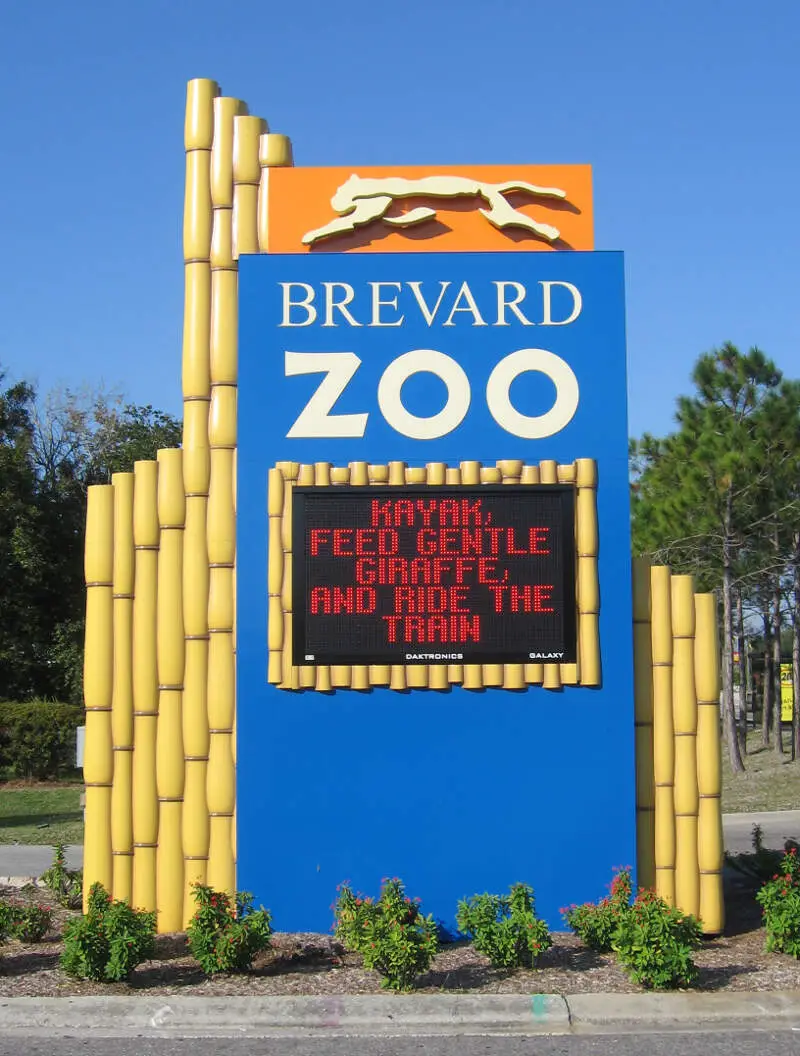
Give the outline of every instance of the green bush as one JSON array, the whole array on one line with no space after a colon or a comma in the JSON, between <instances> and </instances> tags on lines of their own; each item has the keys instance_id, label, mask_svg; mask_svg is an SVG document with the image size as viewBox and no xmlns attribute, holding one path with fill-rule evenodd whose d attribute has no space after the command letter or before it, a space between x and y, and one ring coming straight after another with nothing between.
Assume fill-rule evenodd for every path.
<instances>
[{"instance_id":1,"label":"green bush","mask_svg":"<svg viewBox=\"0 0 800 1056\"><path fill-rule=\"evenodd\" d=\"M766 932L766 950L772 952L782 952L796 958L800 957L800 864L796 847L791 847L781 861L778 873L765 883L756 895L757 902L761 905Z\"/></svg>"},{"instance_id":2,"label":"green bush","mask_svg":"<svg viewBox=\"0 0 800 1056\"><path fill-rule=\"evenodd\" d=\"M640 890L632 905L622 913L614 933L612 949L632 980L649 989L672 989L691 985L698 974L693 959L693 951L699 946L701 937L700 924L694 917L670 906L652 891Z\"/></svg>"},{"instance_id":3,"label":"green bush","mask_svg":"<svg viewBox=\"0 0 800 1056\"><path fill-rule=\"evenodd\" d=\"M48 907L44 907L34 904L17 903L12 901L2 901L0 905L0 918L5 922L4 929L7 935L24 943L37 943L41 941L50 929L52 921L52 910Z\"/></svg>"},{"instance_id":4,"label":"green bush","mask_svg":"<svg viewBox=\"0 0 800 1056\"><path fill-rule=\"evenodd\" d=\"M568 926L581 940L586 946L598 952L611 952L615 932L622 916L629 909L632 892L631 868L624 868L616 871L610 886L610 894L597 903L586 903L563 908L561 912Z\"/></svg>"},{"instance_id":5,"label":"green bush","mask_svg":"<svg viewBox=\"0 0 800 1056\"><path fill-rule=\"evenodd\" d=\"M41 879L44 884L54 895L59 904L65 908L78 908L82 906L83 874L81 869L75 870L69 869L66 864L65 847L61 842L55 845L53 862L50 868L42 874Z\"/></svg>"},{"instance_id":6,"label":"green bush","mask_svg":"<svg viewBox=\"0 0 800 1056\"><path fill-rule=\"evenodd\" d=\"M256 954L270 945L271 929L271 915L262 907L255 912L252 908L253 898L249 893L237 893L234 901L228 895L196 883L193 888L193 897L198 907L187 929L187 936L191 952L205 974L209 976L223 972L244 972L249 970Z\"/></svg>"},{"instance_id":7,"label":"green bush","mask_svg":"<svg viewBox=\"0 0 800 1056\"><path fill-rule=\"evenodd\" d=\"M61 965L68 974L77 978L107 982L118 982L126 980L137 965L153 956L156 927L156 913L133 910L127 903L113 900L100 883L94 883L89 894L87 914L67 923L64 932L64 951L61 957Z\"/></svg>"},{"instance_id":8,"label":"green bush","mask_svg":"<svg viewBox=\"0 0 800 1056\"><path fill-rule=\"evenodd\" d=\"M26 702L0 702L0 769L10 777L41 780L56 779L75 769L76 728L83 723L84 710L77 705L38 701Z\"/></svg>"},{"instance_id":9,"label":"green bush","mask_svg":"<svg viewBox=\"0 0 800 1056\"><path fill-rule=\"evenodd\" d=\"M533 967L540 955L552 946L552 940L545 922L536 918L533 888L523 884L516 884L511 887L509 895L480 894L459 902L456 919L459 931L469 937L477 951L489 957L492 967L508 970L518 967Z\"/></svg>"},{"instance_id":10,"label":"green bush","mask_svg":"<svg viewBox=\"0 0 800 1056\"><path fill-rule=\"evenodd\" d=\"M382 987L400 991L411 990L415 978L427 970L438 950L438 932L432 916L423 916L419 908L419 899L412 900L405 895L404 885L398 878L384 879L378 900L355 895L348 884L341 885L334 909L335 914L334 933L347 949L362 954L364 967L380 972Z\"/></svg>"}]
</instances>

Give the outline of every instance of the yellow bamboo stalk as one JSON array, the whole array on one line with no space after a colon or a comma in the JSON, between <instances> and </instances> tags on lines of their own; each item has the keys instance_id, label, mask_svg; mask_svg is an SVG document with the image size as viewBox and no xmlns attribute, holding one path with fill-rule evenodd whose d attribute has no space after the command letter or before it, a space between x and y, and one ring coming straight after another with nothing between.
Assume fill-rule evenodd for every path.
<instances>
[{"instance_id":1,"label":"yellow bamboo stalk","mask_svg":"<svg viewBox=\"0 0 800 1056\"><path fill-rule=\"evenodd\" d=\"M156 781L156 743L158 700L156 641L157 613L157 568L159 541L159 527L157 511L157 484L158 466L156 461L136 461L134 468L134 522L135 574L133 616L133 685L134 719L133 786L133 824L134 846L132 901L134 908L156 911L156 851L158 836L158 805Z\"/></svg>"},{"instance_id":2,"label":"yellow bamboo stalk","mask_svg":"<svg viewBox=\"0 0 800 1056\"><path fill-rule=\"evenodd\" d=\"M715 595L709 593L695 595L695 682L697 702L697 755L699 799L698 860L700 875L700 917L706 934L720 933L724 929L725 919L722 874L724 856L721 803L721 746L719 701L720 685L719 649L717 625L717 607Z\"/></svg>"},{"instance_id":3,"label":"yellow bamboo stalk","mask_svg":"<svg viewBox=\"0 0 800 1056\"><path fill-rule=\"evenodd\" d=\"M580 682L579 672L580 668L578 651L578 657L574 663L561 663L560 668L560 676L563 685L574 685ZM572 485L575 489L577 474L576 464L557 465L557 473L558 483ZM580 621L580 582L578 574L578 560L576 556L575 564L576 614L576 626ZM576 555L579 551L580 545L580 528L576 503L574 537Z\"/></svg>"},{"instance_id":4,"label":"yellow bamboo stalk","mask_svg":"<svg viewBox=\"0 0 800 1056\"><path fill-rule=\"evenodd\" d=\"M111 830L113 882L112 891L114 899L130 902L132 894L133 841L132 816L133 689L132 678L132 646L134 571L133 510L134 473L116 473L111 477L114 490L113 619L113 684L112 707L113 781L111 800Z\"/></svg>"},{"instance_id":5,"label":"yellow bamboo stalk","mask_svg":"<svg viewBox=\"0 0 800 1056\"><path fill-rule=\"evenodd\" d=\"M284 624L283 645L283 681L280 688L295 690L299 688L299 673L292 661L292 570L293 566L292 551L292 494L291 490L297 481L300 465L294 462L281 462L277 464L282 474L284 483L283 492L283 506L281 524L281 538L283 554L283 579L281 597Z\"/></svg>"},{"instance_id":6,"label":"yellow bamboo stalk","mask_svg":"<svg viewBox=\"0 0 800 1056\"><path fill-rule=\"evenodd\" d=\"M633 565L634 700L635 714L637 835L637 874L639 886L651 889L655 883L655 832L654 815L655 809L653 755L653 707L650 581L650 566L646 559L635 559Z\"/></svg>"},{"instance_id":7,"label":"yellow bamboo stalk","mask_svg":"<svg viewBox=\"0 0 800 1056\"><path fill-rule=\"evenodd\" d=\"M183 539L186 503L183 484L182 453L179 449L158 451L158 484L157 507L160 530L157 594L157 659L159 691L156 756L156 774L159 805L159 826L157 856L157 915L158 931L167 933L180 931L183 923L184 903L183 853L181 828L185 771L182 729L182 700L185 658L182 587L183 571Z\"/></svg>"},{"instance_id":8,"label":"yellow bamboo stalk","mask_svg":"<svg viewBox=\"0 0 800 1056\"><path fill-rule=\"evenodd\" d=\"M91 486L88 491L84 567L87 593L85 631L84 682L85 723L84 776L86 796L83 890L84 912L92 884L99 881L108 892L112 885L111 798L113 775L112 724L113 656L114 489L112 485Z\"/></svg>"},{"instance_id":9,"label":"yellow bamboo stalk","mask_svg":"<svg viewBox=\"0 0 800 1056\"><path fill-rule=\"evenodd\" d=\"M258 239L260 252L267 252L269 245L269 173L271 168L280 167L288 167L293 164L291 142L287 136L275 133L265 133L260 136L259 144L260 182L258 197Z\"/></svg>"},{"instance_id":10,"label":"yellow bamboo stalk","mask_svg":"<svg viewBox=\"0 0 800 1056\"><path fill-rule=\"evenodd\" d=\"M283 654L284 627L281 595L283 587L284 559L281 530L284 499L284 479L281 470L277 467L269 470L268 481L268 506L269 528L268 553L268 645L269 652L268 671L268 682L279 685L284 681Z\"/></svg>"},{"instance_id":11,"label":"yellow bamboo stalk","mask_svg":"<svg viewBox=\"0 0 800 1056\"><path fill-rule=\"evenodd\" d=\"M236 259L241 253L258 253L258 199L261 170L259 155L260 137L268 132L266 120L253 116L237 116L234 120L233 151L234 192L233 211L233 223L235 254Z\"/></svg>"},{"instance_id":12,"label":"yellow bamboo stalk","mask_svg":"<svg viewBox=\"0 0 800 1056\"><path fill-rule=\"evenodd\" d=\"M577 484L576 515L578 538L578 582L577 593L579 601L578 631L580 680L582 685L599 686L602 678L599 633L600 596L599 591L597 505L596 501L597 479L597 465L593 459L581 458L576 461L576 480Z\"/></svg>"},{"instance_id":13,"label":"yellow bamboo stalk","mask_svg":"<svg viewBox=\"0 0 800 1056\"><path fill-rule=\"evenodd\" d=\"M227 375L234 370L217 349L216 358L212 347L212 394L209 421L209 437L211 460L207 523L209 575L208 623L209 637L207 703L210 740L206 792L210 820L207 883L214 889L232 894L235 889L235 872L232 847L235 788L232 741L234 733L235 698L235 670L233 646L233 576L235 552L235 518L233 504L233 455L236 438L236 388L231 384L215 383L215 359L221 374ZM229 318L229 327L236 328L235 315Z\"/></svg>"},{"instance_id":14,"label":"yellow bamboo stalk","mask_svg":"<svg viewBox=\"0 0 800 1056\"><path fill-rule=\"evenodd\" d=\"M655 795L655 851L656 893L670 905L675 905L675 871L676 857L674 791L675 746L672 695L673 683L672 674L673 652L671 587L671 574L668 566L653 566L651 570L651 638L653 673L653 727Z\"/></svg>"},{"instance_id":15,"label":"yellow bamboo stalk","mask_svg":"<svg viewBox=\"0 0 800 1056\"><path fill-rule=\"evenodd\" d=\"M183 614L185 634L185 660L182 728L185 757L185 782L182 815L182 839L184 863L184 925L194 913L192 885L206 882L209 830L205 788L208 751L208 723L206 705L208 645L207 613L209 582L206 528L210 467L208 424L210 396L210 336L211 318L212 162L215 133L214 108L219 89L214 81L190 81L187 97L185 136L187 172L184 224L185 289L183 340L183 471L186 500L183 569ZM219 197L219 172L213 182L215 196ZM223 156L217 149L218 165Z\"/></svg>"},{"instance_id":16,"label":"yellow bamboo stalk","mask_svg":"<svg viewBox=\"0 0 800 1056\"><path fill-rule=\"evenodd\" d=\"M671 578L672 596L673 669L673 719L675 731L675 804L676 832L676 905L685 913L699 916L698 820L698 790L696 741L697 727L697 702L695 685L694 654L695 613L692 576L674 574Z\"/></svg>"}]
</instances>

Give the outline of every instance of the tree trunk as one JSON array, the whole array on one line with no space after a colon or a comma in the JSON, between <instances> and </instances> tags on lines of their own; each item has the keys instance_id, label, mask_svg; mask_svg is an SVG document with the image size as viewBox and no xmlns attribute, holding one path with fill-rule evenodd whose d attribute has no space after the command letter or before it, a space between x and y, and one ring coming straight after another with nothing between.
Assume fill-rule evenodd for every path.
<instances>
[{"instance_id":1,"label":"tree trunk","mask_svg":"<svg viewBox=\"0 0 800 1056\"><path fill-rule=\"evenodd\" d=\"M782 614L781 609L782 596L781 589L781 575L777 573L774 581L772 603L773 657L774 710L775 718L775 749L778 754L784 754L782 729L781 648ZM780 554L780 543L778 529L776 528L773 535L773 543L775 551L777 565Z\"/></svg>"},{"instance_id":2,"label":"tree trunk","mask_svg":"<svg viewBox=\"0 0 800 1056\"><path fill-rule=\"evenodd\" d=\"M762 691L762 743L764 747L769 747L771 743L770 736L773 718L773 700L774 692L773 673L772 634L769 608L769 604L765 602L762 611L762 616L764 639L764 665Z\"/></svg>"},{"instance_id":3,"label":"tree trunk","mask_svg":"<svg viewBox=\"0 0 800 1056\"><path fill-rule=\"evenodd\" d=\"M733 630L732 591L733 570L732 523L732 498L730 487L727 494L723 544L723 657L722 673L723 703L723 720L728 746L732 771L736 774L745 770L738 738L733 703L733 659L732 652Z\"/></svg>"},{"instance_id":4,"label":"tree trunk","mask_svg":"<svg viewBox=\"0 0 800 1056\"><path fill-rule=\"evenodd\" d=\"M736 650L738 654L737 670L740 705L740 713L738 725L738 730L740 750L744 756L747 752L747 718L746 663L744 629L743 602L741 589L737 589L736 594Z\"/></svg>"}]
</instances>

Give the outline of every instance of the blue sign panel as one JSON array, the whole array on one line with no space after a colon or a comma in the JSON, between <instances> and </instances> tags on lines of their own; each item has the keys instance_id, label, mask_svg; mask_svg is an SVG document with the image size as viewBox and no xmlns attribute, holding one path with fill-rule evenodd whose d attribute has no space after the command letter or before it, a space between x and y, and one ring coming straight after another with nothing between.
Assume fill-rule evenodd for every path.
<instances>
[{"instance_id":1,"label":"blue sign panel","mask_svg":"<svg viewBox=\"0 0 800 1056\"><path fill-rule=\"evenodd\" d=\"M452 928L458 899L524 881L534 886L538 909L551 927L561 927L558 906L602 897L614 866L635 862L634 728L623 269L620 253L544 253L263 255L240 259L237 529L237 885L271 908L279 930L326 931L337 883L376 894L383 876L400 876L433 914ZM599 646L599 665L592 675L590 640ZM593 467L585 489L580 466Z\"/></svg>"}]
</instances>

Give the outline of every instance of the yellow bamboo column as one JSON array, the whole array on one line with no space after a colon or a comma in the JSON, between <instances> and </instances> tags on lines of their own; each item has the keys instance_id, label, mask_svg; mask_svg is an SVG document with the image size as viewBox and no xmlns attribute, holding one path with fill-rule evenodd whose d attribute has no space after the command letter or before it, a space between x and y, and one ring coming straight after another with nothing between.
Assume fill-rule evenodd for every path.
<instances>
[{"instance_id":1,"label":"yellow bamboo column","mask_svg":"<svg viewBox=\"0 0 800 1056\"><path fill-rule=\"evenodd\" d=\"M576 557L574 570L575 576L576 628L579 624L580 614L580 582L578 572L578 566L579 560L577 556L580 544L580 526L577 509L575 513L574 536ZM560 663L560 676L563 685L574 685L579 683L580 660L580 646L578 645L577 659L574 663ZM577 475L576 464L557 465L557 483L571 485L576 493L576 479Z\"/></svg>"},{"instance_id":2,"label":"yellow bamboo column","mask_svg":"<svg viewBox=\"0 0 800 1056\"><path fill-rule=\"evenodd\" d=\"M724 855L721 802L721 745L719 699L720 687L716 597L709 593L695 595L695 676L698 711L697 726L697 756L699 800L698 850L700 893L700 916L705 933L721 933L725 922L722 874Z\"/></svg>"},{"instance_id":3,"label":"yellow bamboo column","mask_svg":"<svg viewBox=\"0 0 800 1056\"><path fill-rule=\"evenodd\" d=\"M112 485L90 486L88 493L84 567L87 592L85 629L84 692L86 722L83 772L86 791L83 891L84 911L92 883L99 882L110 892L112 884L111 800L113 773L112 731L111 722L113 679L113 563L114 490Z\"/></svg>"},{"instance_id":4,"label":"yellow bamboo column","mask_svg":"<svg viewBox=\"0 0 800 1056\"><path fill-rule=\"evenodd\" d=\"M698 780L696 743L697 725L697 704L694 665L694 647L695 613L692 576L674 574L671 578L672 594L673 669L673 719L675 731L675 794L676 846L676 905L685 913L699 916L698 822Z\"/></svg>"},{"instance_id":5,"label":"yellow bamboo column","mask_svg":"<svg viewBox=\"0 0 800 1056\"><path fill-rule=\"evenodd\" d=\"M287 136L274 133L262 133L259 142L259 163L261 167L260 182L258 194L258 239L260 252L267 252L269 241L269 172L272 167L290 167L293 163L291 142Z\"/></svg>"},{"instance_id":6,"label":"yellow bamboo column","mask_svg":"<svg viewBox=\"0 0 800 1056\"><path fill-rule=\"evenodd\" d=\"M211 452L211 474L209 495L207 536L210 576L208 617L209 641L207 705L210 740L207 779L207 800L210 818L210 834L207 882L214 889L231 893L236 889L232 846L235 782L232 742L234 730L235 698L235 674L233 644L233 580L235 545L235 520L233 504L233 455L236 432L236 390L234 386L221 384L213 386L209 433Z\"/></svg>"},{"instance_id":7,"label":"yellow bamboo column","mask_svg":"<svg viewBox=\"0 0 800 1056\"><path fill-rule=\"evenodd\" d=\"M599 632L600 595L599 590L598 555L599 542L597 520L597 465L593 459L581 458L576 461L576 477L577 489L576 514L578 537L578 587L577 591L579 602L578 627L580 680L582 685L593 686L600 685L602 677Z\"/></svg>"},{"instance_id":8,"label":"yellow bamboo column","mask_svg":"<svg viewBox=\"0 0 800 1056\"><path fill-rule=\"evenodd\" d=\"M159 686L159 704L157 724L156 774L159 805L159 825L157 855L157 893L158 931L167 933L180 931L183 925L184 905L182 826L184 779L184 756L182 730L182 700L185 654L182 593L185 504L181 450L163 450L158 452L158 485L157 506L160 529L160 545L158 559L157 618L157 662Z\"/></svg>"},{"instance_id":9,"label":"yellow bamboo column","mask_svg":"<svg viewBox=\"0 0 800 1056\"><path fill-rule=\"evenodd\" d=\"M133 514L134 473L126 472L113 474L114 502L113 622L114 643L112 712L113 782L111 801L111 836L113 860L113 898L130 903L132 895L133 843L132 812L133 696L132 672L134 564Z\"/></svg>"},{"instance_id":10,"label":"yellow bamboo column","mask_svg":"<svg viewBox=\"0 0 800 1056\"><path fill-rule=\"evenodd\" d=\"M268 511L269 525L268 548L268 681L273 684L281 684L287 676L283 665L284 627L283 612L281 598L283 588L284 558L282 539L282 523L284 499L284 479L281 470L277 467L269 470L268 479Z\"/></svg>"},{"instance_id":11,"label":"yellow bamboo column","mask_svg":"<svg viewBox=\"0 0 800 1056\"><path fill-rule=\"evenodd\" d=\"M675 747L673 713L673 688L672 667L673 657L671 575L669 566L653 566L650 573L651 637L652 652L654 772L655 784L655 855L656 893L670 905L675 905L675 871L676 853L674 791Z\"/></svg>"},{"instance_id":12,"label":"yellow bamboo column","mask_svg":"<svg viewBox=\"0 0 800 1056\"><path fill-rule=\"evenodd\" d=\"M158 836L158 807L156 777L156 745L158 698L156 642L157 612L157 565L159 541L159 527L157 511L157 481L158 467L156 461L137 461L134 467L134 523L135 571L133 617L133 685L134 719L133 786L133 825L134 847L132 901L133 907L153 912L156 908L156 851Z\"/></svg>"},{"instance_id":13,"label":"yellow bamboo column","mask_svg":"<svg viewBox=\"0 0 800 1056\"><path fill-rule=\"evenodd\" d=\"M190 889L194 883L205 883L209 836L208 812L206 802L206 775L208 751L208 724L206 699L208 644L208 585L209 577L206 530L209 466L208 418L210 395L211 248L212 221L211 159L214 136L214 101L219 89L214 81L199 79L188 83L185 137L187 179L184 216L185 293L183 339L183 467L186 502L183 574L183 611L185 630L185 659L183 713L183 737L185 756L185 780L182 827L184 866L184 924L195 911Z\"/></svg>"},{"instance_id":14,"label":"yellow bamboo column","mask_svg":"<svg viewBox=\"0 0 800 1056\"><path fill-rule=\"evenodd\" d=\"M241 115L234 117L233 149L234 202L233 207L233 236L235 255L258 252L258 197L262 171L260 160L260 138L268 132L266 120L255 116Z\"/></svg>"},{"instance_id":15,"label":"yellow bamboo column","mask_svg":"<svg viewBox=\"0 0 800 1056\"><path fill-rule=\"evenodd\" d=\"M299 666L298 672L299 684L299 689L311 689L315 688L316 680L316 668L312 665L304 664ZM315 465L311 464L305 464L300 466L298 474L297 483L300 486L311 486L315 483L316 472Z\"/></svg>"},{"instance_id":16,"label":"yellow bamboo column","mask_svg":"<svg viewBox=\"0 0 800 1056\"><path fill-rule=\"evenodd\" d=\"M283 580L281 594L281 606L283 613L283 674L282 689L299 690L299 668L292 663L292 611L293 607L292 588L293 557L292 552L292 489L297 482L300 470L299 462L281 462L277 464L283 479L283 509L281 521L281 543L283 554ZM333 687L349 685L349 668L346 668L346 681L337 680L337 672L340 668L331 667ZM342 471L332 471L332 479L333 483L342 482ZM345 470L344 474L349 477L349 470Z\"/></svg>"},{"instance_id":17,"label":"yellow bamboo column","mask_svg":"<svg viewBox=\"0 0 800 1056\"><path fill-rule=\"evenodd\" d=\"M633 565L634 706L635 711L636 778L637 830L637 874L639 887L654 888L655 879L653 733L653 706L650 583L650 566L646 559L635 559Z\"/></svg>"}]
</instances>

